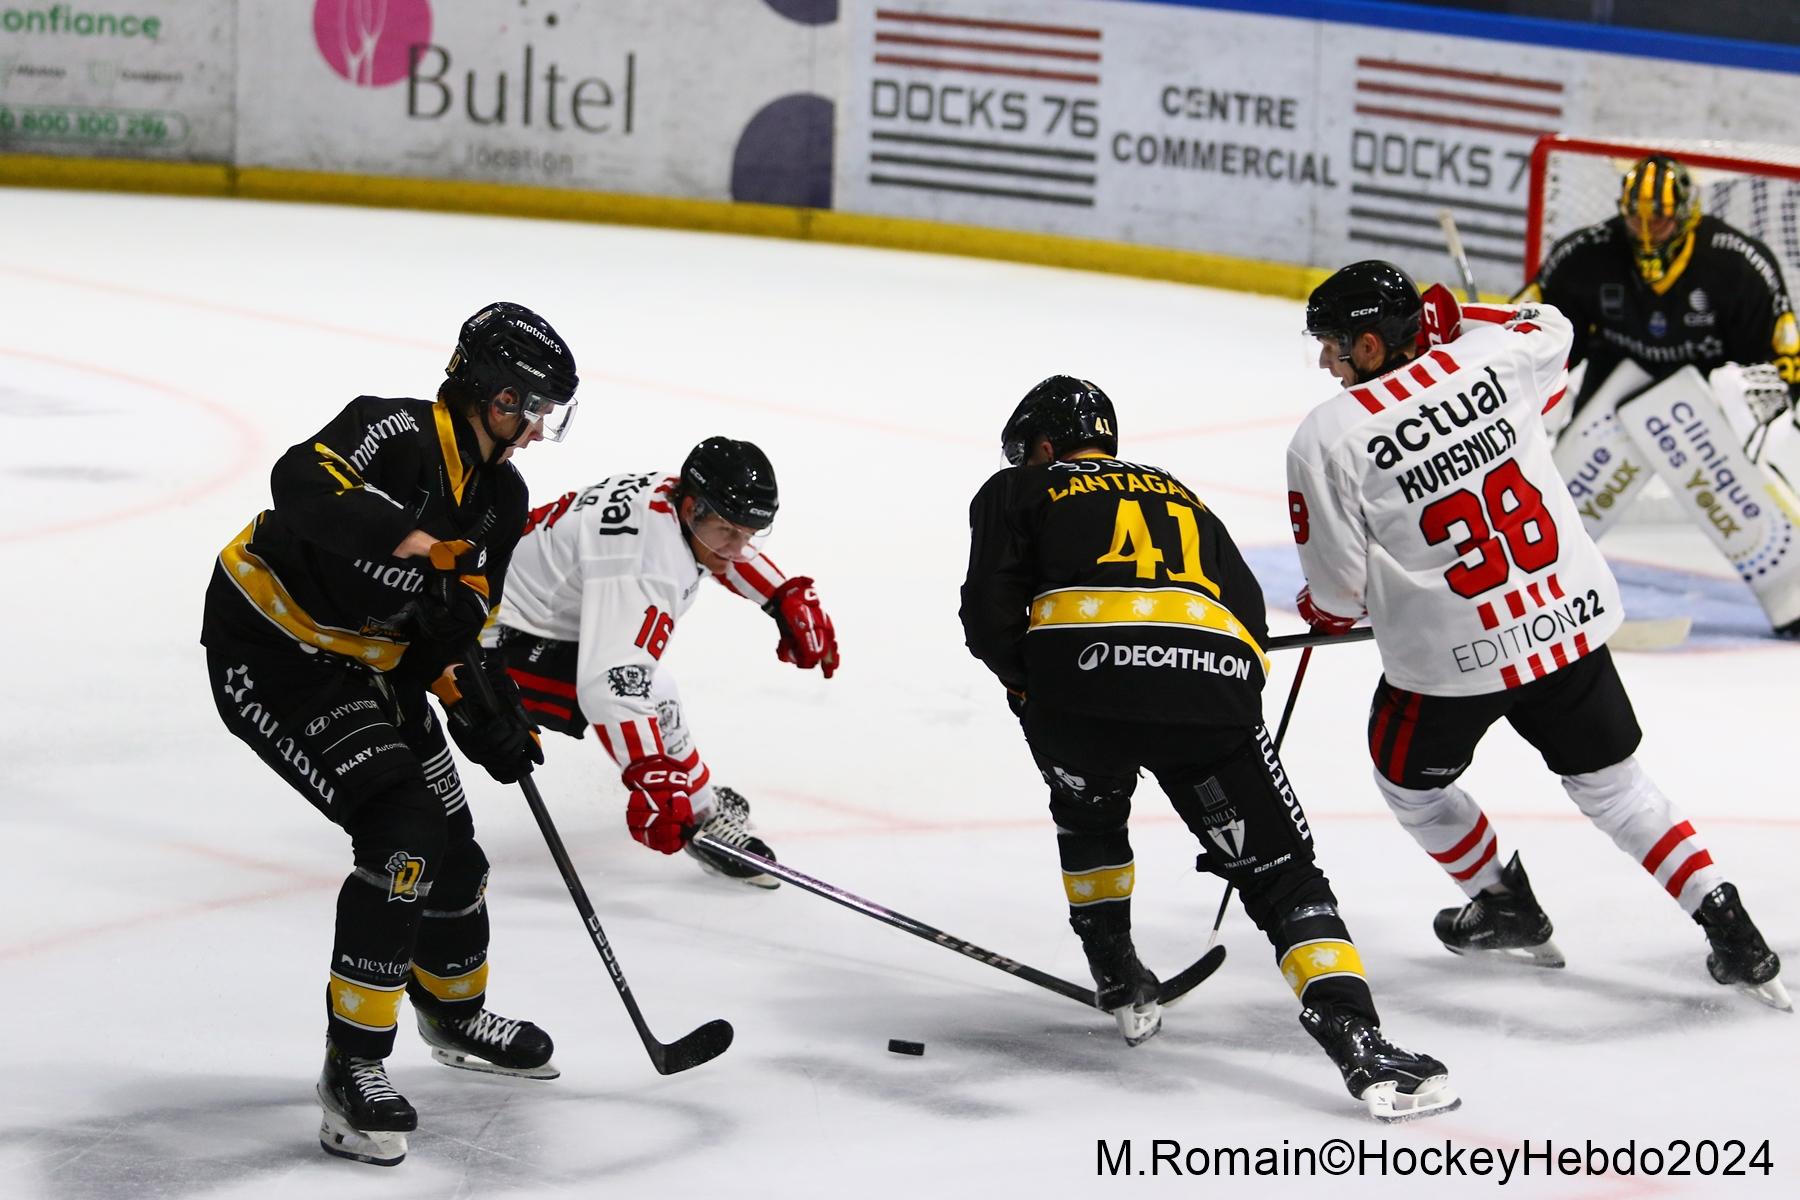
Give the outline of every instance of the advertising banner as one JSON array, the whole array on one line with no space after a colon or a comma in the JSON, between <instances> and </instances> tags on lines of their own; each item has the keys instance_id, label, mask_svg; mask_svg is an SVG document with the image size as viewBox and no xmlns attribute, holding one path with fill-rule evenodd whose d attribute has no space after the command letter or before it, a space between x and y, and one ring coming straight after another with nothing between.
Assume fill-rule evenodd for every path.
<instances>
[{"instance_id":1,"label":"advertising banner","mask_svg":"<svg viewBox=\"0 0 1800 1200\"><path fill-rule=\"evenodd\" d=\"M118 4L52 3L47 0L0 0L0 152L98 157L142 157L214 162L229 162L232 153L233 31L237 6L234 0L119 0Z\"/></svg>"},{"instance_id":2,"label":"advertising banner","mask_svg":"<svg viewBox=\"0 0 1800 1200\"><path fill-rule=\"evenodd\" d=\"M1088 0L910 0L894 6L855 5L847 15L849 88L844 99L837 186L840 208L1324 266L1360 257L1386 257L1427 278L1454 278L1437 223L1440 208L1454 213L1483 287L1510 291L1521 282L1529 154L1537 136L1564 131L1800 140L1800 78L1778 73L1632 58L1590 51L1165 4Z\"/></svg>"},{"instance_id":3,"label":"advertising banner","mask_svg":"<svg viewBox=\"0 0 1800 1200\"><path fill-rule=\"evenodd\" d=\"M646 194L829 207L838 56L838 0L659 0L655 4L581 0L481 4L434 0L308 0L302 3L243 5L240 19L239 162L251 166L544 185Z\"/></svg>"}]
</instances>

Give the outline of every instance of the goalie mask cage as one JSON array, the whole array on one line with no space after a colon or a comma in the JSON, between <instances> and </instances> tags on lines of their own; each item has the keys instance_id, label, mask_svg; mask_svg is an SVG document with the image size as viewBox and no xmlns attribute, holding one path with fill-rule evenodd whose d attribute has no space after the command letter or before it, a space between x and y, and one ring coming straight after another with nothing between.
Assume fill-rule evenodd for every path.
<instances>
[{"instance_id":1,"label":"goalie mask cage","mask_svg":"<svg viewBox=\"0 0 1800 1200\"><path fill-rule=\"evenodd\" d=\"M1604 139L1550 135L1537 140L1530 159L1524 277L1532 280L1549 249L1563 236L1616 215L1621 176L1637 161L1650 154L1667 153L1682 162L1693 175L1702 213L1709 213L1765 243L1780 262L1784 283L1790 292L1800 280L1800 146L1692 140Z\"/></svg>"}]
</instances>

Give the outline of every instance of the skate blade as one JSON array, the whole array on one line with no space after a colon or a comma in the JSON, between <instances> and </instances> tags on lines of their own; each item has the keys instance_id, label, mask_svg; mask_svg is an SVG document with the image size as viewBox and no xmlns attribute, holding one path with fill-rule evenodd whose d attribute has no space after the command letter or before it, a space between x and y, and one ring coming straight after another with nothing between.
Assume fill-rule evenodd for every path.
<instances>
[{"instance_id":1,"label":"skate blade","mask_svg":"<svg viewBox=\"0 0 1800 1200\"><path fill-rule=\"evenodd\" d=\"M1475 957L1497 958L1545 968L1564 968L1567 960L1552 939L1535 946L1488 949L1478 948L1459 948L1445 944L1445 948L1454 954Z\"/></svg>"},{"instance_id":2,"label":"skate blade","mask_svg":"<svg viewBox=\"0 0 1800 1200\"><path fill-rule=\"evenodd\" d=\"M781 887L779 879L766 873L760 873L750 876L733 875L712 864L703 857L697 854L691 856L707 875L732 883L745 885L765 890L772 890Z\"/></svg>"},{"instance_id":3,"label":"skate blade","mask_svg":"<svg viewBox=\"0 0 1800 1200\"><path fill-rule=\"evenodd\" d=\"M480 1073L538 1080L552 1080L560 1077L560 1070L551 1062L547 1062L536 1068L511 1068L492 1063L477 1056L456 1050L433 1046L431 1050L432 1057L440 1063L455 1068Z\"/></svg>"},{"instance_id":4,"label":"skate blade","mask_svg":"<svg viewBox=\"0 0 1800 1200\"><path fill-rule=\"evenodd\" d=\"M319 1134L320 1147L329 1155L373 1165L391 1167L405 1160L408 1148L406 1132L366 1131L356 1129L328 1109L323 1111Z\"/></svg>"},{"instance_id":5,"label":"skate blade","mask_svg":"<svg viewBox=\"0 0 1800 1200\"><path fill-rule=\"evenodd\" d=\"M1778 976L1762 984L1742 983L1735 985L1743 993L1760 1002L1778 1010L1791 1013L1795 1010L1788 992Z\"/></svg>"},{"instance_id":6,"label":"skate blade","mask_svg":"<svg viewBox=\"0 0 1800 1200\"><path fill-rule=\"evenodd\" d=\"M1446 1074L1428 1078L1412 1093L1400 1093L1397 1082L1391 1081L1374 1084L1364 1090L1360 1097L1373 1118L1384 1123L1393 1123L1417 1119L1439 1113L1453 1111L1461 1106L1461 1098L1450 1085Z\"/></svg>"},{"instance_id":7,"label":"skate blade","mask_svg":"<svg viewBox=\"0 0 1800 1200\"><path fill-rule=\"evenodd\" d=\"M1127 1045L1133 1047L1140 1045L1160 1032L1162 1025L1161 1006L1154 1001L1147 1005L1123 1007L1112 1012Z\"/></svg>"}]
</instances>

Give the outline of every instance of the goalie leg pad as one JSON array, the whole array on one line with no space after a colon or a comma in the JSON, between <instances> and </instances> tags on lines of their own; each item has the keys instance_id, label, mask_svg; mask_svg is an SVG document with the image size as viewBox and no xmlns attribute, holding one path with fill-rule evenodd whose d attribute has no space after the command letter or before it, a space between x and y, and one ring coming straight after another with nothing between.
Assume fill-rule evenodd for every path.
<instances>
[{"instance_id":1,"label":"goalie leg pad","mask_svg":"<svg viewBox=\"0 0 1800 1200\"><path fill-rule=\"evenodd\" d=\"M1744 454L1706 380L1690 365L1618 407L1619 423L1696 524L1721 551L1751 590L1777 629L1800 618L1800 512L1794 511L1791 490Z\"/></svg>"},{"instance_id":2,"label":"goalie leg pad","mask_svg":"<svg viewBox=\"0 0 1800 1200\"><path fill-rule=\"evenodd\" d=\"M1615 405L1650 382L1650 377L1632 362L1624 361L1612 372L1557 440L1552 457L1567 486L1589 535L1597 541L1618 522L1653 476L1650 462L1621 426Z\"/></svg>"}]
</instances>

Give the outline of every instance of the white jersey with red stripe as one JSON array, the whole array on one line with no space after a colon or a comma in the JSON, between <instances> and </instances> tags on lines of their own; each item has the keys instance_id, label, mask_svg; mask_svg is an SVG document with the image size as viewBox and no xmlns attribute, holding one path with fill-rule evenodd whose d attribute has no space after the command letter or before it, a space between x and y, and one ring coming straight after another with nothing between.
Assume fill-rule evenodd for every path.
<instances>
[{"instance_id":1,"label":"white jersey with red stripe","mask_svg":"<svg viewBox=\"0 0 1800 1200\"><path fill-rule=\"evenodd\" d=\"M697 562L669 496L678 478L654 472L613 476L533 510L511 563L498 617L498 623L536 636L578 643L576 690L581 710L620 767L640 758L666 752L678 757L691 772L704 773L698 754L682 736L678 747L667 743L657 702L669 693L672 681L659 678L661 658L678 622L693 602L710 573ZM786 576L766 557L757 555L711 577L752 602L764 603Z\"/></svg>"},{"instance_id":2,"label":"white jersey with red stripe","mask_svg":"<svg viewBox=\"0 0 1800 1200\"><path fill-rule=\"evenodd\" d=\"M1290 444L1287 460L1293 530L1314 605L1344 619L1370 615L1388 682L1410 691L1443 696L1486 694L1538 679L1601 646L1623 617L1617 583L1583 524L1554 465L1543 415L1563 399L1571 328L1555 307L1465 306L1459 336L1374 380L1350 387L1308 415Z\"/></svg>"}]
</instances>

